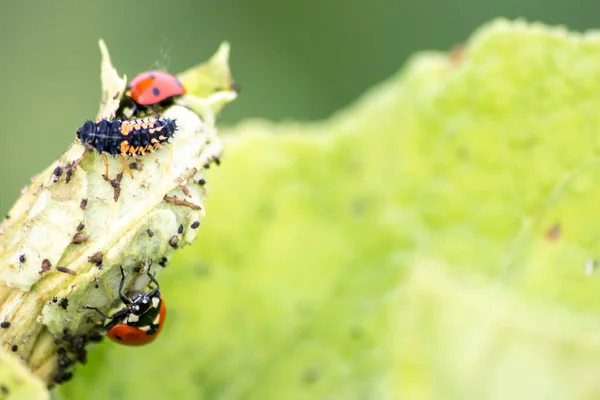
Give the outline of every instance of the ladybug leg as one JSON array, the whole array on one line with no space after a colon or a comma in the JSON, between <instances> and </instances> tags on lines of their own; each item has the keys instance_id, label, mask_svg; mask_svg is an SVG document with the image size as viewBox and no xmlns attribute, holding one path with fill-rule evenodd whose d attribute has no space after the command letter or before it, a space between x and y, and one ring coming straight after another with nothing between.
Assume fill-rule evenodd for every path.
<instances>
[{"instance_id":1,"label":"ladybug leg","mask_svg":"<svg viewBox=\"0 0 600 400\"><path fill-rule=\"evenodd\" d=\"M122 266L120 266L122 278L119 285L119 296L121 300L124 304L129 305L133 303L131 299L130 299L126 296L122 292L125 280L124 270L123 270Z\"/></svg>"},{"instance_id":2,"label":"ladybug leg","mask_svg":"<svg viewBox=\"0 0 600 400\"><path fill-rule=\"evenodd\" d=\"M111 317L110 317L106 314L97 308L89 306L85 306L82 308L93 310L95 311L105 319L111 319Z\"/></svg>"},{"instance_id":3,"label":"ladybug leg","mask_svg":"<svg viewBox=\"0 0 600 400\"><path fill-rule=\"evenodd\" d=\"M147 274L150 279L156 286L156 288L159 288L159 284L155 277L156 276L154 276L148 272Z\"/></svg>"},{"instance_id":4,"label":"ladybug leg","mask_svg":"<svg viewBox=\"0 0 600 400\"><path fill-rule=\"evenodd\" d=\"M130 98L130 100L132 104L131 118L133 118L135 115L137 111L137 103Z\"/></svg>"},{"instance_id":5,"label":"ladybug leg","mask_svg":"<svg viewBox=\"0 0 600 400\"><path fill-rule=\"evenodd\" d=\"M150 324L149 327L150 328L146 331L146 335L152 335L156 334L160 326L160 325Z\"/></svg>"},{"instance_id":6,"label":"ladybug leg","mask_svg":"<svg viewBox=\"0 0 600 400\"><path fill-rule=\"evenodd\" d=\"M115 323L115 321L117 322L122 319L122 318L131 314L131 310L128 308L124 308L126 309L122 309L116 312L108 318L111 320L111 323Z\"/></svg>"},{"instance_id":7,"label":"ladybug leg","mask_svg":"<svg viewBox=\"0 0 600 400\"><path fill-rule=\"evenodd\" d=\"M121 102L119 106L119 107L115 113L115 116L118 118L129 119L134 117L137 110L137 104L133 100L131 97L125 96L123 100ZM131 114L126 116L125 112L125 108L129 106L131 106Z\"/></svg>"},{"instance_id":8,"label":"ladybug leg","mask_svg":"<svg viewBox=\"0 0 600 400\"><path fill-rule=\"evenodd\" d=\"M145 106L152 112L153 117L158 118L160 117L160 113L157 108L156 109L154 105L147 105L149 106Z\"/></svg>"},{"instance_id":9,"label":"ladybug leg","mask_svg":"<svg viewBox=\"0 0 600 400\"><path fill-rule=\"evenodd\" d=\"M110 321L102 327L104 330L109 331L113 327L118 324L121 319L126 316L130 314L130 309L124 309L116 312L111 316L109 316L95 307L84 306L84 308L93 310L95 311L106 320Z\"/></svg>"},{"instance_id":10,"label":"ladybug leg","mask_svg":"<svg viewBox=\"0 0 600 400\"><path fill-rule=\"evenodd\" d=\"M123 165L124 170L126 170L133 180L134 176L128 164L124 158L120 153L119 156L118 154L120 160Z\"/></svg>"}]
</instances>

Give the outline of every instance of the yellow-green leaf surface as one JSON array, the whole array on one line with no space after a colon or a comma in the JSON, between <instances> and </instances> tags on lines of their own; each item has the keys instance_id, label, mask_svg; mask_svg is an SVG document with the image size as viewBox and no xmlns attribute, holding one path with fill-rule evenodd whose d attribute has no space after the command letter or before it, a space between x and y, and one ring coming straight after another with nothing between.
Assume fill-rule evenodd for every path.
<instances>
[{"instance_id":1,"label":"yellow-green leaf surface","mask_svg":"<svg viewBox=\"0 0 600 400\"><path fill-rule=\"evenodd\" d=\"M239 124L226 137L224 165L209 175L208 213L195 246L175 256L160 278L169 312L163 334L150 346L132 349L105 342L91 351L89 365L77 368L75 379L59 389L62 399L155 398L234 399L600 399L600 277L591 267L600 250L600 36L499 20L475 33L462 52L452 54L426 53L415 56L400 74L364 96L357 104L325 121L311 124L276 124L258 120Z\"/></svg>"},{"instance_id":2,"label":"yellow-green leaf surface","mask_svg":"<svg viewBox=\"0 0 600 400\"><path fill-rule=\"evenodd\" d=\"M28 368L21 361L17 356L0 347L0 398L5 399L20 399L43 400L50 399L50 396L43 381L32 375Z\"/></svg>"}]
</instances>

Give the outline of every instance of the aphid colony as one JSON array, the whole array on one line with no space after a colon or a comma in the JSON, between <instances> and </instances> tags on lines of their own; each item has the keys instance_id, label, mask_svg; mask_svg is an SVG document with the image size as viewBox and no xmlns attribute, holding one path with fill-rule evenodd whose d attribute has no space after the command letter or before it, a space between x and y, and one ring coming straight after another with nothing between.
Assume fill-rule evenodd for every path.
<instances>
[{"instance_id":1,"label":"aphid colony","mask_svg":"<svg viewBox=\"0 0 600 400\"><path fill-rule=\"evenodd\" d=\"M177 78L162 71L144 72L134 78L128 86L117 114L118 118L112 120L86 121L77 131L77 137L88 151L96 151L103 156L106 168L105 178L108 179L108 167L107 154L120 157L123 164L128 169L123 156L140 156L160 148L173 136L177 129L176 120L152 116L140 117L149 113L158 115L162 109L173 103L175 98L184 94L185 90ZM96 311L107 321L103 328L111 340L124 345L141 345L149 343L155 339L161 330L166 313L166 307L161 295L157 280L148 271L148 276L155 286L149 291L137 294L133 298L129 298L122 292L125 280L125 273L121 267L122 276L118 292L124 307L109 316L95 308L87 307ZM125 106L131 106L131 117L126 119L123 110Z\"/></svg>"}]
</instances>

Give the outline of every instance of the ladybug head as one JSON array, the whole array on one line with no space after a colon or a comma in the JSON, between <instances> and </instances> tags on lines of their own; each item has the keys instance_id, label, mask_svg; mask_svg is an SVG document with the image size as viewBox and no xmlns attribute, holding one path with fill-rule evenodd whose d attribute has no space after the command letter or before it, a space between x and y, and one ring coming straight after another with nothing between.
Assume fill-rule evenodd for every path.
<instances>
[{"instance_id":1,"label":"ladybug head","mask_svg":"<svg viewBox=\"0 0 600 400\"><path fill-rule=\"evenodd\" d=\"M141 316L148 312L150 309L154 309L160 307L160 294L154 290L147 293L143 293L135 295L132 299L132 303L129 308L132 314L139 316Z\"/></svg>"}]
</instances>

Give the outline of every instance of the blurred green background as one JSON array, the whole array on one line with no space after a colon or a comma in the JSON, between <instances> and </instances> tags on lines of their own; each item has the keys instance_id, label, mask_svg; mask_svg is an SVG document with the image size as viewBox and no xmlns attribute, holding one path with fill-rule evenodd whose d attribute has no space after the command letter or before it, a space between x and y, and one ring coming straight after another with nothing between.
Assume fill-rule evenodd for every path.
<instances>
[{"instance_id":1,"label":"blurred green background","mask_svg":"<svg viewBox=\"0 0 600 400\"><path fill-rule=\"evenodd\" d=\"M109 0L100 2L3 1L0 5L0 52L2 56L0 80L2 120L0 147L4 150L0 163L3 190L0 194L0 214L7 211L31 176L41 171L68 146L82 120L96 116L99 100L99 38L105 38L116 67L129 77L153 67L178 72L204 60L212 54L223 39L232 42L232 72L242 89L240 98L225 110L223 123L233 123L247 117L308 120L323 118L349 103L369 87L396 72L411 53L425 49L447 50L460 43L478 26L494 17L525 18L582 30L597 27L600 21L600 1L536 0L394 0L311 0L279 2L266 0L164 1L127 2Z\"/></svg>"}]
</instances>

